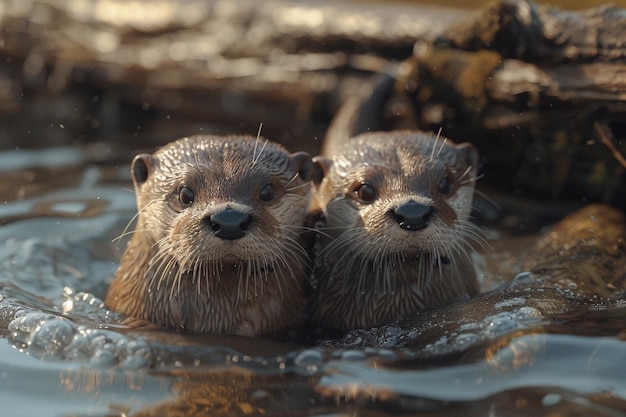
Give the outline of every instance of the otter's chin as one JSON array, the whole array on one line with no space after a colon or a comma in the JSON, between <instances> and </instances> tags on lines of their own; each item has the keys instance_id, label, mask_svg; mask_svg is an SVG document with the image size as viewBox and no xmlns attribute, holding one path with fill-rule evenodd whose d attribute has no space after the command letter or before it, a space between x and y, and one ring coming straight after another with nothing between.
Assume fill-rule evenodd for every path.
<instances>
[{"instance_id":1,"label":"otter's chin","mask_svg":"<svg viewBox=\"0 0 626 417\"><path fill-rule=\"evenodd\" d=\"M425 249L419 246L415 245L410 245L405 248L404 251L405 254L410 257L419 257L424 256L425 252Z\"/></svg>"},{"instance_id":2,"label":"otter's chin","mask_svg":"<svg viewBox=\"0 0 626 417\"><path fill-rule=\"evenodd\" d=\"M256 262L260 264L271 263L274 259L270 254L264 253L266 254L251 253L249 252L244 255L242 254L225 254L217 256L213 256L206 258L203 262L210 264L216 264L224 267L228 266L237 267L245 263Z\"/></svg>"},{"instance_id":3,"label":"otter's chin","mask_svg":"<svg viewBox=\"0 0 626 417\"><path fill-rule=\"evenodd\" d=\"M230 264L234 266L239 264L244 260L239 256L231 254L228 254L219 259L222 263L226 264Z\"/></svg>"}]
</instances>

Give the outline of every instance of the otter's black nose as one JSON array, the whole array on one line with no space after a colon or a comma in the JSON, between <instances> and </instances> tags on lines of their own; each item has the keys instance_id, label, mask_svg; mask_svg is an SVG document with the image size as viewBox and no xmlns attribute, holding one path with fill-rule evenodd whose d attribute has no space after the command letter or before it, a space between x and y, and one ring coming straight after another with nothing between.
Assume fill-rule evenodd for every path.
<instances>
[{"instance_id":1,"label":"otter's black nose","mask_svg":"<svg viewBox=\"0 0 626 417\"><path fill-rule=\"evenodd\" d=\"M250 216L247 214L234 209L230 207L226 207L225 209L210 216L209 218L212 229L217 237L224 239L232 240L240 238L244 236L250 222Z\"/></svg>"},{"instance_id":2,"label":"otter's black nose","mask_svg":"<svg viewBox=\"0 0 626 417\"><path fill-rule=\"evenodd\" d=\"M428 226L428 221L433 211L432 207L421 204L413 200L411 200L393 210L394 219L400 226L402 228L406 230L413 231L422 230Z\"/></svg>"}]
</instances>

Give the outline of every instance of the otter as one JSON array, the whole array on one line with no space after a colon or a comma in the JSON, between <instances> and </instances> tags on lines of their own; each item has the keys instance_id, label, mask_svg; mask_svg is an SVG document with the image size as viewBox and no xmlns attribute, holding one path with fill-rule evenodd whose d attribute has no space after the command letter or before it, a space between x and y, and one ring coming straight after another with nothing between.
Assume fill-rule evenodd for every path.
<instances>
[{"instance_id":1,"label":"otter","mask_svg":"<svg viewBox=\"0 0 626 417\"><path fill-rule=\"evenodd\" d=\"M469 221L478 165L478 154L470 143L456 145L435 135L416 131L368 132L355 137L340 146L325 146L333 150L333 155L314 158L314 186L312 208L320 212L318 226L320 233L316 244L313 274L316 281L311 302L310 318L313 324L324 328L345 331L357 328L367 328L388 322L408 313L448 303L478 293L478 285L471 258L473 251L471 243L484 241L477 226Z\"/></svg>"},{"instance_id":2,"label":"otter","mask_svg":"<svg viewBox=\"0 0 626 417\"><path fill-rule=\"evenodd\" d=\"M108 307L127 316L148 321L169 328L199 333L239 334L248 336L275 331L298 324L304 314L308 256L301 237L310 196L312 165L311 157L305 152L290 153L279 144L255 137L198 135L177 140L150 154L140 154L133 159L131 170L138 206L137 224L104 301Z\"/></svg>"}]
</instances>

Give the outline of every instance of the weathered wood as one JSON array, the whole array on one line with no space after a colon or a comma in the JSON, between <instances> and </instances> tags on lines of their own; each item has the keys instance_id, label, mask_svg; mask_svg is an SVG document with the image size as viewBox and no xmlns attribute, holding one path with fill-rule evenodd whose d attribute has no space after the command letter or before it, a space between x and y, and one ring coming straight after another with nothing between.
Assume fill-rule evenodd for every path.
<instances>
[{"instance_id":1,"label":"weathered wood","mask_svg":"<svg viewBox=\"0 0 626 417\"><path fill-rule=\"evenodd\" d=\"M312 138L319 135L336 107L338 91L354 77L361 79L385 67L390 59L401 59L409 55L415 38L433 39L461 15L453 9L420 6L363 4L355 2L303 2L242 0L235 2L223 0L149 1L91 0L68 2L61 0L37 0L30 2L9 2L0 9L1 40L0 51L4 64L0 71L10 83L10 88L0 90L0 99L7 122L12 125L25 100L43 97L54 102L58 113L42 114L41 126L29 136L50 135L50 124L62 124L71 131L100 136L99 126L120 126L108 135L112 138L142 121L151 120L149 110L159 112L152 118L163 120L168 114L172 132L167 139L196 130L203 123L221 131L242 129L248 133L255 132L261 122L265 133L287 132L285 136ZM118 110L127 102L140 110L129 112ZM8 131L1 139L7 142L14 140ZM71 111L76 107L86 107L78 116ZM95 118L96 128L85 130ZM18 135L27 129L16 125Z\"/></svg>"},{"instance_id":2,"label":"weathered wood","mask_svg":"<svg viewBox=\"0 0 626 417\"><path fill-rule=\"evenodd\" d=\"M329 134L351 134L370 129L415 128L439 131L457 141L473 140L483 155L485 178L480 182L501 191L538 199L612 202L626 208L625 170L602 142L592 124L599 122L619 153L626 154L626 125L626 73L624 69L626 14L622 8L604 7L581 12L563 12L520 0L501 0L477 13L421 6L338 2L238 1L236 6L225 0L190 0L175 4L160 0L129 3L117 0L85 0L78 2L37 0L5 4L0 12L2 35L0 42L0 143L7 148L40 137L48 144L67 144L79 140L138 141L148 133L152 143L195 132L256 132L262 122L264 134L291 147L316 152L331 119L337 114Z\"/></svg>"},{"instance_id":3,"label":"weathered wood","mask_svg":"<svg viewBox=\"0 0 626 417\"><path fill-rule=\"evenodd\" d=\"M438 44L451 46L465 50L473 50L488 49L497 51L507 58L513 58L542 64L564 62L624 62L626 58L626 12L622 9L611 6L605 6L581 12L568 12L544 6L540 7L526 0L503 0L494 2L475 18L466 20L455 26L449 28L439 40Z\"/></svg>"},{"instance_id":4,"label":"weathered wood","mask_svg":"<svg viewBox=\"0 0 626 417\"><path fill-rule=\"evenodd\" d=\"M481 183L513 195L531 197L548 208L557 200L569 200L579 205L592 201L610 202L626 207L626 171L614 156L615 151L626 155L626 127L623 122L626 116L626 72L622 34L626 27L626 12L622 9L604 7L583 12L561 12L521 0L507 0L493 3L478 16L451 26L436 42L417 41L413 55L389 75L397 80L385 96L378 85L363 87L355 105L354 99L341 110L329 134L349 136L373 129L416 128L440 132L456 141L472 141L478 146L483 158L484 177ZM608 148L599 136L594 123L601 125L613 142L615 150ZM518 204L505 205L503 212L512 211L523 217ZM379 109L378 118L362 117L373 109ZM553 219L565 214L554 209Z\"/></svg>"}]
</instances>

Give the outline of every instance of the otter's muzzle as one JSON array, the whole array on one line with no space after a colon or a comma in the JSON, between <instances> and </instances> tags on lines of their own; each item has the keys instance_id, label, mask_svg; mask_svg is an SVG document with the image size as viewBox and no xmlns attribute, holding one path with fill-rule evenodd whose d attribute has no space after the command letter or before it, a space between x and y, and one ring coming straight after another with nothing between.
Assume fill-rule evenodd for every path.
<instances>
[{"instance_id":1,"label":"otter's muzzle","mask_svg":"<svg viewBox=\"0 0 626 417\"><path fill-rule=\"evenodd\" d=\"M210 216L209 220L213 231L216 236L223 239L232 240L243 237L248 229L251 220L249 215L240 211L234 209L228 206L223 210L218 212Z\"/></svg>"},{"instance_id":2,"label":"otter's muzzle","mask_svg":"<svg viewBox=\"0 0 626 417\"><path fill-rule=\"evenodd\" d=\"M409 231L416 231L424 229L428 226L428 222L433 212L433 207L419 203L413 200L409 200L409 201L394 209L393 214L395 220L400 226L402 228Z\"/></svg>"}]
</instances>

